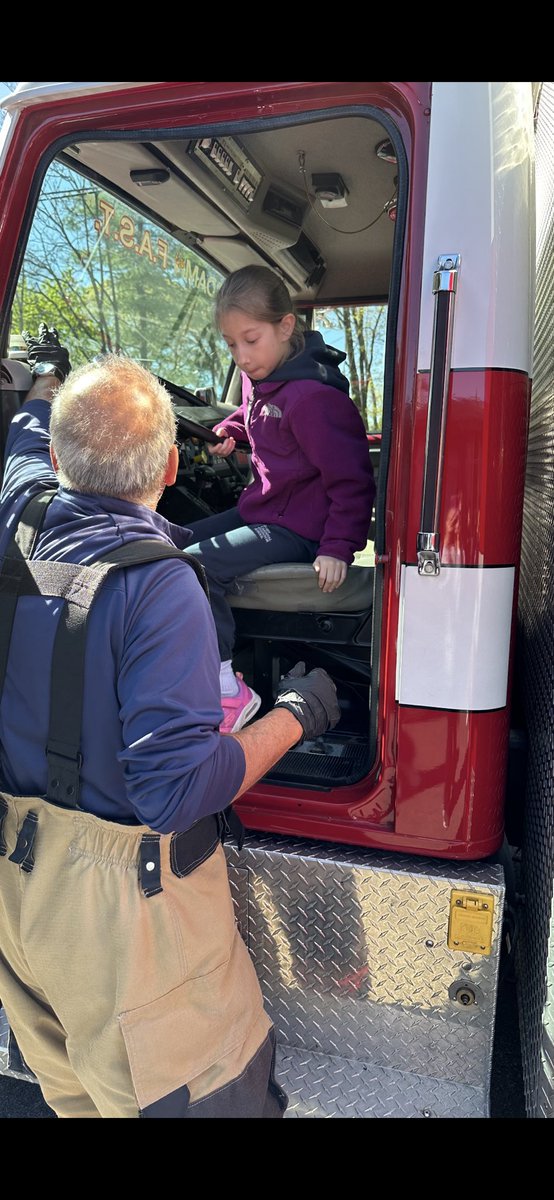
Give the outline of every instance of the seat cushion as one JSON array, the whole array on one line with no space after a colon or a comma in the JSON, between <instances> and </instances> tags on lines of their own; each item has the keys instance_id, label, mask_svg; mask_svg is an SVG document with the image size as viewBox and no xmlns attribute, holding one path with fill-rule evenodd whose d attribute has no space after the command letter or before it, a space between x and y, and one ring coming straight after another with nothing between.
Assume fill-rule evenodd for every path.
<instances>
[{"instance_id":1,"label":"seat cushion","mask_svg":"<svg viewBox=\"0 0 554 1200\"><path fill-rule=\"evenodd\" d=\"M361 612L371 607L373 591L373 567L352 565L343 584L332 593L325 593L319 588L317 575L310 563L279 563L259 568L235 580L234 591L226 597L232 607L291 612Z\"/></svg>"}]
</instances>

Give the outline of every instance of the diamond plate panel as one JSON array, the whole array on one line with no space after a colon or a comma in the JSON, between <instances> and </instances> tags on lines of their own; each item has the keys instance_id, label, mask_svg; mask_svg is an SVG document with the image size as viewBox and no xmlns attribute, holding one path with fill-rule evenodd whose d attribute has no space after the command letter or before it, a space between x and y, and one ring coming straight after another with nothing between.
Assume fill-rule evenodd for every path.
<instances>
[{"instance_id":1,"label":"diamond plate panel","mask_svg":"<svg viewBox=\"0 0 554 1200\"><path fill-rule=\"evenodd\" d=\"M279 1047L276 1059L276 1072L279 1081L289 1095L289 1105L284 1117L317 1118L401 1118L484 1117L483 1093L480 1089L449 1082L435 1081L401 1072L379 1068L354 1060L327 1057Z\"/></svg>"},{"instance_id":2,"label":"diamond plate panel","mask_svg":"<svg viewBox=\"0 0 554 1200\"><path fill-rule=\"evenodd\" d=\"M0 1006L0 1071L3 1075L7 1073L9 1058L8 1050L9 1034L9 1026L5 1014L4 1009Z\"/></svg>"},{"instance_id":3,"label":"diamond plate panel","mask_svg":"<svg viewBox=\"0 0 554 1200\"><path fill-rule=\"evenodd\" d=\"M278 1037L278 1078L289 1094L288 1117L481 1117L489 1115L489 1086L504 885L502 868L488 864L448 864L265 836L248 835L242 851L226 846L231 884L240 930L250 950ZM496 902L491 956L469 955L447 949L450 891L460 889L491 892ZM0 1006L0 1073L29 1079L8 1068L8 1022ZM475 990L476 1003L465 1009L451 998L452 984L458 981Z\"/></svg>"},{"instance_id":4,"label":"diamond plate panel","mask_svg":"<svg viewBox=\"0 0 554 1200\"><path fill-rule=\"evenodd\" d=\"M10 1061L9 1043L10 1037L10 1029L4 1009L0 1006L0 1074L6 1076L31 1082L37 1082L35 1076L30 1073L21 1072L11 1069L9 1065Z\"/></svg>"},{"instance_id":5,"label":"diamond plate panel","mask_svg":"<svg viewBox=\"0 0 554 1200\"><path fill-rule=\"evenodd\" d=\"M554 320L554 83L542 83L536 141L537 207L537 284L534 341L534 368L525 490L519 616L523 666L526 723L528 731L528 764L522 856L522 884L525 900L518 954L518 977L526 1109L529 1117L553 1117L554 1111L554 751L554 361L552 351L552 331Z\"/></svg>"},{"instance_id":6,"label":"diamond plate panel","mask_svg":"<svg viewBox=\"0 0 554 1200\"><path fill-rule=\"evenodd\" d=\"M392 855L249 834L241 851L227 847L230 879L241 930L248 929L247 940L269 1012L275 1024L281 1052L302 1052L312 1062L328 1059L356 1063L361 1088L366 1086L368 1064L377 1072L410 1073L434 1094L439 1082L468 1086L474 1099L479 1091L482 1113L487 1112L504 888L502 868L489 864L454 864ZM489 890L495 902L491 955L473 955L447 949L450 894L453 889ZM477 1002L465 1008L452 998L453 985L460 981L473 990ZM247 896L244 890L245 870L248 878Z\"/></svg>"}]
</instances>

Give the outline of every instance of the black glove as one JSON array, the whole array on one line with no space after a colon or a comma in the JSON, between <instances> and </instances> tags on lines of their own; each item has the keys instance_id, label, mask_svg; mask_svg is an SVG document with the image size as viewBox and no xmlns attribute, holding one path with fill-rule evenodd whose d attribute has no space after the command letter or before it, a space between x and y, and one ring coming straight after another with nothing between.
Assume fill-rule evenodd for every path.
<instances>
[{"instance_id":1,"label":"black glove","mask_svg":"<svg viewBox=\"0 0 554 1200\"><path fill-rule=\"evenodd\" d=\"M49 329L45 322L41 322L39 326L38 337L33 337L26 330L21 333L27 349L27 361L32 372L39 363L50 363L55 367L58 378L63 382L71 370L68 350L61 346L57 329L53 327Z\"/></svg>"},{"instance_id":2,"label":"black glove","mask_svg":"<svg viewBox=\"0 0 554 1200\"><path fill-rule=\"evenodd\" d=\"M336 726L340 718L340 710L337 699L336 686L331 678L323 668L315 668L306 675L304 662L298 662L279 684L274 708L284 707L290 710L303 727L304 733L298 744L305 740L310 740L317 737Z\"/></svg>"}]
</instances>

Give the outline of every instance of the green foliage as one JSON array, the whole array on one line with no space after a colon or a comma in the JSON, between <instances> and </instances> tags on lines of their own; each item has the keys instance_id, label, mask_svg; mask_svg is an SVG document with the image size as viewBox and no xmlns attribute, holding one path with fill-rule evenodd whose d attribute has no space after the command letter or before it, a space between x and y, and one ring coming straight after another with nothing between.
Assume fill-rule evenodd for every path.
<instances>
[{"instance_id":1,"label":"green foliage","mask_svg":"<svg viewBox=\"0 0 554 1200\"><path fill-rule=\"evenodd\" d=\"M105 352L123 353L138 360L157 374L191 389L213 387L220 396L229 366L229 352L213 323L214 299L223 277L190 248L158 226L153 218L132 209L63 163L54 161L44 178L12 310L12 339L16 339L24 328L34 332L42 319L57 328L75 367ZM387 306L375 305L317 309L315 321L325 336L347 352L344 369L350 381L350 391L369 431L381 429Z\"/></svg>"},{"instance_id":2,"label":"green foliage","mask_svg":"<svg viewBox=\"0 0 554 1200\"><path fill-rule=\"evenodd\" d=\"M350 382L350 393L360 412L368 431L379 431L382 425L384 362L387 310L386 305L358 306L319 309L316 313L316 323L325 338L331 331L340 336L333 341L348 355L343 369Z\"/></svg>"},{"instance_id":3,"label":"green foliage","mask_svg":"<svg viewBox=\"0 0 554 1200\"><path fill-rule=\"evenodd\" d=\"M35 330L42 319L57 327L75 366L105 352L123 353L139 360L154 372L190 388L211 386L220 392L228 367L228 351L213 324L213 300L223 277L149 218L138 214L62 164L55 163L49 168L38 204L12 310L12 336L17 337L23 329Z\"/></svg>"}]
</instances>

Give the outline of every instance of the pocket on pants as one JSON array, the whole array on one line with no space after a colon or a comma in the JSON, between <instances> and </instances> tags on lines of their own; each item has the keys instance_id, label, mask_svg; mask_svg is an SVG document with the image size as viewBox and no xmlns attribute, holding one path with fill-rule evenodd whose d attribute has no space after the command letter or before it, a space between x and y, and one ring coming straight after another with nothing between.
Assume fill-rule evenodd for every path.
<instances>
[{"instance_id":1,"label":"pocket on pants","mask_svg":"<svg viewBox=\"0 0 554 1200\"><path fill-rule=\"evenodd\" d=\"M275 1057L276 1047L275 1030L271 1028L260 1047L250 1059L241 1073L224 1086L210 1092L203 1098L189 1104L188 1111L182 1114L189 1118L279 1118L283 1116L288 1103L287 1095L277 1082L275 1075Z\"/></svg>"},{"instance_id":2,"label":"pocket on pants","mask_svg":"<svg viewBox=\"0 0 554 1200\"><path fill-rule=\"evenodd\" d=\"M119 1017L139 1112L144 1116L193 1116L193 1106L206 1099L209 1093L222 1093L232 1081L242 1076L267 1037L270 1021L264 1011L258 982L244 943L237 933L230 959L207 975L189 980L148 1004L123 1013ZM197 1115L213 1115L206 1111Z\"/></svg>"}]
</instances>

